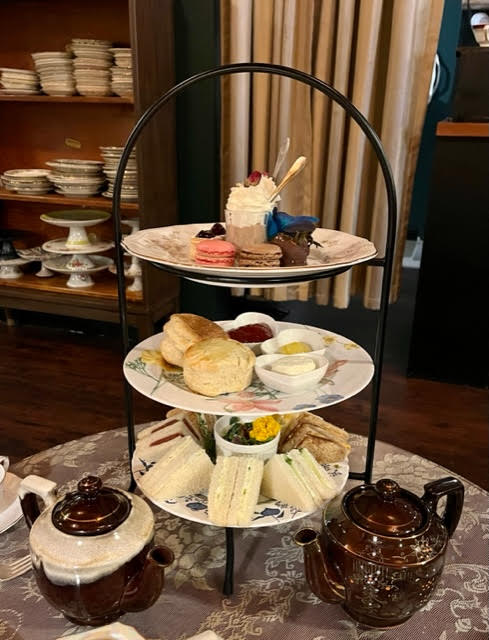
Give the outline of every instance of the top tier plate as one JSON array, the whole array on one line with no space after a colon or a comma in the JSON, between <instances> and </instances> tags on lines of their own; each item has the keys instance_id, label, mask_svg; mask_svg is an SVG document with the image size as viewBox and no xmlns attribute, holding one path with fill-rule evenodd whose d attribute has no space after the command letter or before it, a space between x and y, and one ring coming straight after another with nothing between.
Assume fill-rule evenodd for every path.
<instances>
[{"instance_id":1,"label":"top tier plate","mask_svg":"<svg viewBox=\"0 0 489 640\"><path fill-rule=\"evenodd\" d=\"M374 258L377 253L375 246L367 239L335 230L318 228L313 232L313 239L322 246L311 248L307 265L301 266L273 268L237 267L212 267L194 264L189 257L190 240L201 230L210 227L212 223L199 223L197 224L179 225L141 230L126 237L121 243L128 253L142 259L147 260L164 269L190 279L209 279L216 278L234 285L250 283L254 286L268 281L272 284L282 281L294 282L311 280L341 272L354 265Z\"/></svg>"}]
</instances>

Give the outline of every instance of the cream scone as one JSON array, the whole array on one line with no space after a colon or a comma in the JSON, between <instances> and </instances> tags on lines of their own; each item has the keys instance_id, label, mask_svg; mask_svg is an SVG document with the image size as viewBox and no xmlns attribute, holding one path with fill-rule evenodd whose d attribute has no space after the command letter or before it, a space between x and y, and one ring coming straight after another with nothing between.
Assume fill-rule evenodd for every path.
<instances>
[{"instance_id":1,"label":"cream scone","mask_svg":"<svg viewBox=\"0 0 489 640\"><path fill-rule=\"evenodd\" d=\"M223 393L238 392L244 390L251 383L256 356L250 348L234 340L219 338L210 338L196 343L185 352L183 360L183 373L186 384L192 391L207 396L214 397Z\"/></svg>"},{"instance_id":2,"label":"cream scone","mask_svg":"<svg viewBox=\"0 0 489 640\"><path fill-rule=\"evenodd\" d=\"M171 364L181 367L183 366L183 351L177 348L174 343L170 340L164 331L163 336L160 345L160 350L162 355L165 360Z\"/></svg>"},{"instance_id":3,"label":"cream scone","mask_svg":"<svg viewBox=\"0 0 489 640\"><path fill-rule=\"evenodd\" d=\"M182 313L184 314L173 314L163 328L163 338L160 345L160 349L163 357L169 363L182 367L183 365L183 355L188 348L197 342L203 339L215 337L220 337L224 338L228 336L217 324L203 317L193 314Z\"/></svg>"}]
</instances>

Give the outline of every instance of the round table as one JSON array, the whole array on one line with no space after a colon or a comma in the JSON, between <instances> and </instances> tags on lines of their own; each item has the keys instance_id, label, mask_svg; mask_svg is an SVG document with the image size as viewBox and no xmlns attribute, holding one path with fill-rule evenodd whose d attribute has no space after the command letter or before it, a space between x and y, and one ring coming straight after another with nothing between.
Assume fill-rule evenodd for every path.
<instances>
[{"instance_id":1,"label":"round table","mask_svg":"<svg viewBox=\"0 0 489 640\"><path fill-rule=\"evenodd\" d=\"M220 592L225 564L225 529L188 522L156 509L156 542L169 546L175 553L176 561L167 572L165 589L156 604L146 611L123 616L120 621L133 626L145 637L152 640L181 640L206 629L212 629L226 640L251 640L257 638L283 640L385 640L425 639L430 640L473 640L486 638L489 631L488 592L489 573L488 558L489 521L487 492L463 479L466 491L464 510L458 527L449 544L444 573L432 599L425 608L400 627L383 631L368 629L356 623L339 606L323 604L311 592L304 579L302 553L293 541L293 533L303 526L319 527L320 514L292 524L263 529L245 529L236 535L235 594L226 598ZM110 486L126 488L129 484L125 429L117 429L63 444L34 455L13 466L12 471L21 477L36 473L60 484L63 491L74 489L77 480L86 473L100 475ZM33 574L29 572L13 581L0 583L0 640L50 640L86 629L74 626L48 604L39 593ZM434 479L454 474L428 460L378 441L373 478L390 477L420 496L423 492L423 485ZM0 536L0 562L22 556L27 552L28 531L23 520ZM351 469L360 468L365 450L365 438L352 435Z\"/></svg>"}]
</instances>

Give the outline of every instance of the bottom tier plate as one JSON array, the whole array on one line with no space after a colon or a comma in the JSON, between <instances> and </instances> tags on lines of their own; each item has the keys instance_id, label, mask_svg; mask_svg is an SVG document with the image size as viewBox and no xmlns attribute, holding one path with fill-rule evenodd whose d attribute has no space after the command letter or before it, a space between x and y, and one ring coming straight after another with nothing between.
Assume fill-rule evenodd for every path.
<instances>
[{"instance_id":1,"label":"bottom tier plate","mask_svg":"<svg viewBox=\"0 0 489 640\"><path fill-rule=\"evenodd\" d=\"M155 500L144 492L140 486L139 481L145 472L149 470L154 463L153 461L143 460L134 456L132 460L132 470L134 478L143 495L154 504L165 511L181 518L206 525L217 526L209 520L207 506L207 495L203 493L196 494L159 501ZM287 504L260 496L251 524L245 527L232 527L236 528L255 528L273 526L293 522L309 515L313 512L304 512ZM333 481L337 489L336 496L342 491L348 479L349 471L349 465L347 460L335 463L323 465Z\"/></svg>"}]
</instances>

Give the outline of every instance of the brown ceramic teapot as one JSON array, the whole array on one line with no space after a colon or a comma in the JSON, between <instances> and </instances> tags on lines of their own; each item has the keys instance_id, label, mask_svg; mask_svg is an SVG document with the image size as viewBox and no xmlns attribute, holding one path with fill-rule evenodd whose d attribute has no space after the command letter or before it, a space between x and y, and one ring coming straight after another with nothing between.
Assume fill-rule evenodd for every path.
<instances>
[{"instance_id":1,"label":"brown ceramic teapot","mask_svg":"<svg viewBox=\"0 0 489 640\"><path fill-rule=\"evenodd\" d=\"M150 507L140 498L132 494L103 486L101 480L94 476L87 476L78 483L77 491L67 494L62 500L56 501L56 483L31 474L22 481L19 490L21 504L30 532L29 540L33 569L40 591L48 601L71 621L83 625L100 625L113 621L126 612L142 610L152 605L159 596L164 584L164 569L173 562L173 553L167 548L153 546L154 520ZM40 513L36 496L40 496L47 507Z\"/></svg>"},{"instance_id":2,"label":"brown ceramic teapot","mask_svg":"<svg viewBox=\"0 0 489 640\"><path fill-rule=\"evenodd\" d=\"M315 595L327 603L340 603L351 616L363 624L375 627L389 627L403 623L427 603L441 575L448 540L456 528L462 511L464 492L462 482L450 477L425 484L425 494L420 498L388 479L379 480L376 484L362 485L347 492L342 500L340 513L331 519L325 510L321 535L311 529L303 529L296 534L294 541L303 548L306 578ZM447 501L443 516L439 517L436 510L439 500L445 496Z\"/></svg>"}]
</instances>

